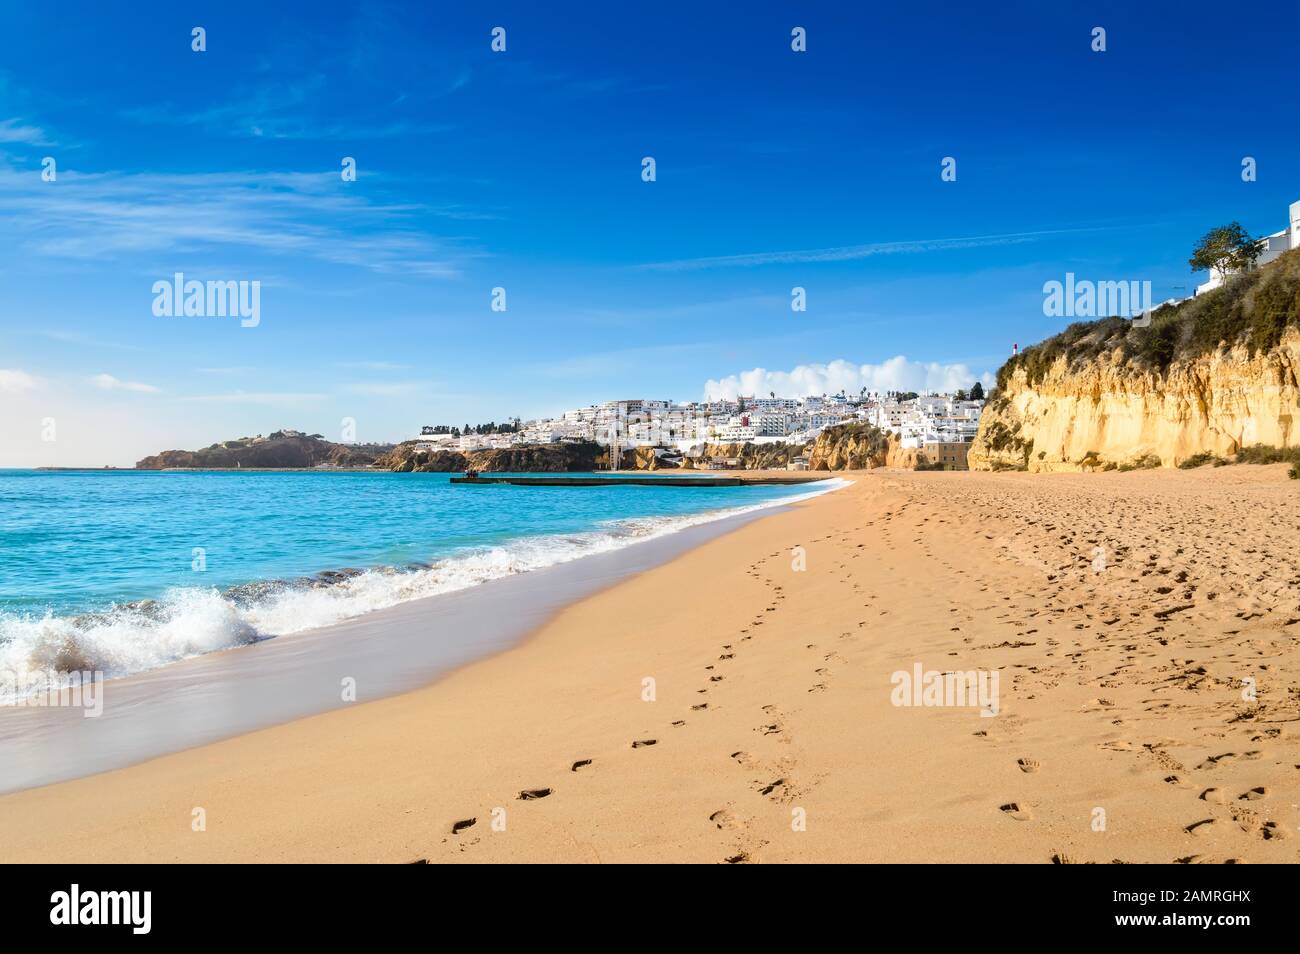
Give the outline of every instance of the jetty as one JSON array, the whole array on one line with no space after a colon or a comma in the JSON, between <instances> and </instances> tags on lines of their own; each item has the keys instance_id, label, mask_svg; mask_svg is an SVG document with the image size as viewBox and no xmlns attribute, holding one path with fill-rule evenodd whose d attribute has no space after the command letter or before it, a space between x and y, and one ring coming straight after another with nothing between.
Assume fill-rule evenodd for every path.
<instances>
[{"instance_id":1,"label":"jetty","mask_svg":"<svg viewBox=\"0 0 1300 954\"><path fill-rule=\"evenodd\" d=\"M830 474L822 476L733 476L685 477L669 476L661 477L577 476L571 477L549 476L463 476L450 478L450 483L469 486L506 485L529 487L651 486L656 487L731 487L751 485L796 485L830 479Z\"/></svg>"}]
</instances>

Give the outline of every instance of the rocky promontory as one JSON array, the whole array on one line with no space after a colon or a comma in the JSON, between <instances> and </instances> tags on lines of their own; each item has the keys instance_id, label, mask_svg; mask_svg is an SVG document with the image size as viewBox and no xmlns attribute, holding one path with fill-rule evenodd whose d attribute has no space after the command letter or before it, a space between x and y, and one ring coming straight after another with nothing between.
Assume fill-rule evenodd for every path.
<instances>
[{"instance_id":1,"label":"rocky promontory","mask_svg":"<svg viewBox=\"0 0 1300 954\"><path fill-rule=\"evenodd\" d=\"M391 444L351 445L327 441L320 434L308 435L295 431L278 431L265 436L247 437L217 443L195 451L169 450L144 458L136 463L135 468L142 470L188 469L310 469L323 467L352 469L376 466L376 460L393 449Z\"/></svg>"}]
</instances>

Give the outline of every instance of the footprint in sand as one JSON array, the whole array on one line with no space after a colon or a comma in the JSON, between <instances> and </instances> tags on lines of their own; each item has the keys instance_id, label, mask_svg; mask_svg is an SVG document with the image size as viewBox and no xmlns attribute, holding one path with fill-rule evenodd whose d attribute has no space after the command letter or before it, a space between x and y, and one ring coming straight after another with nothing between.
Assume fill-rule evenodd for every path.
<instances>
[{"instance_id":1,"label":"footprint in sand","mask_svg":"<svg viewBox=\"0 0 1300 954\"><path fill-rule=\"evenodd\" d=\"M572 772L576 772L585 767L592 765L593 759L581 759L573 762L570 771Z\"/></svg>"},{"instance_id":2,"label":"footprint in sand","mask_svg":"<svg viewBox=\"0 0 1300 954\"><path fill-rule=\"evenodd\" d=\"M1238 796L1239 800L1257 800L1266 797L1268 793L1267 788L1263 786L1258 786L1250 789Z\"/></svg>"},{"instance_id":3,"label":"footprint in sand","mask_svg":"<svg viewBox=\"0 0 1300 954\"><path fill-rule=\"evenodd\" d=\"M517 796L517 800L537 800L547 797L552 794L552 788L540 788L534 789L521 790Z\"/></svg>"},{"instance_id":4,"label":"footprint in sand","mask_svg":"<svg viewBox=\"0 0 1300 954\"><path fill-rule=\"evenodd\" d=\"M1265 840L1269 840L1282 839L1288 837L1287 831L1273 821L1264 821L1259 831L1260 836Z\"/></svg>"},{"instance_id":5,"label":"footprint in sand","mask_svg":"<svg viewBox=\"0 0 1300 954\"><path fill-rule=\"evenodd\" d=\"M789 782L783 778L779 778L774 781L760 788L759 793L779 801L789 796Z\"/></svg>"},{"instance_id":6,"label":"footprint in sand","mask_svg":"<svg viewBox=\"0 0 1300 954\"><path fill-rule=\"evenodd\" d=\"M1040 769L1040 764L1037 760L1030 758L1021 758L1016 761L1021 771L1025 773L1035 773Z\"/></svg>"},{"instance_id":7,"label":"footprint in sand","mask_svg":"<svg viewBox=\"0 0 1300 954\"><path fill-rule=\"evenodd\" d=\"M1221 762L1230 762L1237 757L1236 753L1230 752L1208 757L1196 768L1203 769L1213 768Z\"/></svg>"},{"instance_id":8,"label":"footprint in sand","mask_svg":"<svg viewBox=\"0 0 1300 954\"><path fill-rule=\"evenodd\" d=\"M453 835L457 834L475 825L477 820L475 816L471 818L460 820L453 823L451 830Z\"/></svg>"},{"instance_id":9,"label":"footprint in sand","mask_svg":"<svg viewBox=\"0 0 1300 954\"><path fill-rule=\"evenodd\" d=\"M725 829L738 827L739 823L733 813L725 808L714 813L709 816L709 820L714 823L718 829Z\"/></svg>"},{"instance_id":10,"label":"footprint in sand","mask_svg":"<svg viewBox=\"0 0 1300 954\"><path fill-rule=\"evenodd\" d=\"M657 739L645 739L641 740L634 740L631 744L632 749L650 746L657 744Z\"/></svg>"},{"instance_id":11,"label":"footprint in sand","mask_svg":"<svg viewBox=\"0 0 1300 954\"><path fill-rule=\"evenodd\" d=\"M1032 815L1027 805L1022 807L1018 802L1010 802L999 806L999 810L1018 821L1025 821L1030 819Z\"/></svg>"},{"instance_id":12,"label":"footprint in sand","mask_svg":"<svg viewBox=\"0 0 1300 954\"><path fill-rule=\"evenodd\" d=\"M1213 818L1199 820L1184 827L1184 831L1190 834L1203 834L1211 830L1209 826L1213 826L1216 822Z\"/></svg>"}]
</instances>

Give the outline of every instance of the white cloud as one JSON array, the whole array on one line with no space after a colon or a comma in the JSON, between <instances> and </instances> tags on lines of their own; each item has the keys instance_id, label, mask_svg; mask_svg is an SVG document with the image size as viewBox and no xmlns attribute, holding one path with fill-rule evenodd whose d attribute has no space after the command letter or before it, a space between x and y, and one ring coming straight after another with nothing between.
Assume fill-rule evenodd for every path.
<instances>
[{"instance_id":1,"label":"white cloud","mask_svg":"<svg viewBox=\"0 0 1300 954\"><path fill-rule=\"evenodd\" d=\"M705 399L735 398L739 396L767 396L771 391L782 397L798 397L845 392L855 393L865 388L869 391L935 391L944 392L968 388L979 379L987 389L993 385L993 377L988 371L978 376L965 365L914 362L899 354L879 364L856 364L840 359L824 364L800 365L789 371L773 371L757 368L717 380L710 379L704 386Z\"/></svg>"},{"instance_id":2,"label":"white cloud","mask_svg":"<svg viewBox=\"0 0 1300 954\"><path fill-rule=\"evenodd\" d=\"M37 378L19 369L0 369L0 393L18 393L36 388L38 384Z\"/></svg>"},{"instance_id":3,"label":"white cloud","mask_svg":"<svg viewBox=\"0 0 1300 954\"><path fill-rule=\"evenodd\" d=\"M105 373L94 376L91 380L98 387L104 390L122 390L140 393L159 393L160 389L152 385L136 382L120 380L111 375Z\"/></svg>"}]
</instances>

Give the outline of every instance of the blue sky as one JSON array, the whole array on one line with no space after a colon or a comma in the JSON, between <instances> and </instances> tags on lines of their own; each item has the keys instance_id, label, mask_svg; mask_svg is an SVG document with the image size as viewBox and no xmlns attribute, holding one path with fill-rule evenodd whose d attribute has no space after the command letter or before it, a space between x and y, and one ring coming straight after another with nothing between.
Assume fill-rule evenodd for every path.
<instances>
[{"instance_id":1,"label":"blue sky","mask_svg":"<svg viewBox=\"0 0 1300 954\"><path fill-rule=\"evenodd\" d=\"M1044 317L1042 284L1072 271L1084 279L1151 279L1157 299L1188 294L1198 279L1185 266L1191 243L1208 228L1236 218L1257 234L1284 228L1288 203L1300 198L1300 133L1294 121L1296 8L1236 19L1211 4L1005 3L983 10L885 3L848 11L840 4L581 4L131 4L128 12L79 1L54 7L6 4L0 21L0 466L129 464L146 453L294 426L337 438L347 416L363 441L408 438L420 425L525 418L614 397L701 398L706 391L823 381L908 386L965 381L994 372L1015 343L1037 342L1066 323ZM154 317L152 284L180 270L189 278L261 281L261 324L242 329L236 319ZM790 311L791 287L807 288L808 311ZM789 49L792 27L807 28L807 53ZM1258 160L1258 181L1241 181L1242 157ZM940 181L942 157L957 159L957 181ZM1107 52L1090 50L1092 27L1106 28ZM657 182L641 181L642 157L656 158ZM191 51L192 27L207 30L207 52ZM357 159L357 181L341 181L342 157ZM506 28L506 52L489 49L494 26ZM495 286L506 288L507 312L489 309ZM57 181L41 180L44 157L56 159ZM40 440L49 417L58 439Z\"/></svg>"}]
</instances>

